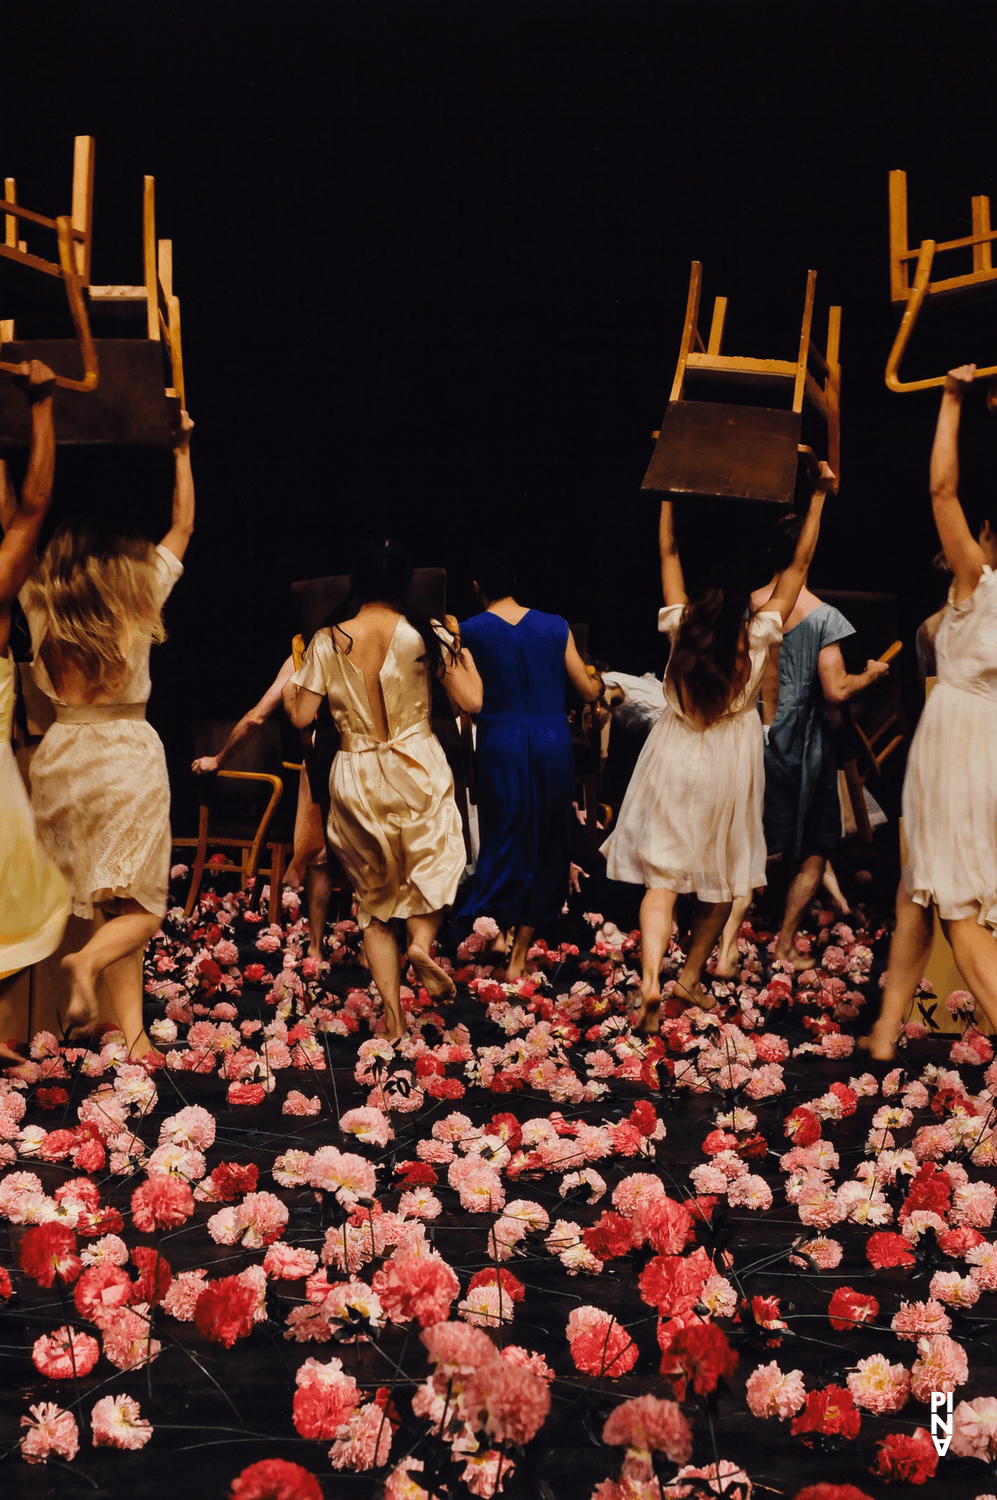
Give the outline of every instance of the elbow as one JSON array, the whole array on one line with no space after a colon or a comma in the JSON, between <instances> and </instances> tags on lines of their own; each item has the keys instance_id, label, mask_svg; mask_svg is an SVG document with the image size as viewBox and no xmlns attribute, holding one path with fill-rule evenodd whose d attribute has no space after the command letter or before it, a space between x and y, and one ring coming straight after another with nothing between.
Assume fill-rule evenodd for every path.
<instances>
[{"instance_id":1,"label":"elbow","mask_svg":"<svg viewBox=\"0 0 997 1500\"><path fill-rule=\"evenodd\" d=\"M461 706L461 710L473 716L480 713L483 705L483 690L480 689L476 692L472 692L465 695L464 701Z\"/></svg>"}]
</instances>

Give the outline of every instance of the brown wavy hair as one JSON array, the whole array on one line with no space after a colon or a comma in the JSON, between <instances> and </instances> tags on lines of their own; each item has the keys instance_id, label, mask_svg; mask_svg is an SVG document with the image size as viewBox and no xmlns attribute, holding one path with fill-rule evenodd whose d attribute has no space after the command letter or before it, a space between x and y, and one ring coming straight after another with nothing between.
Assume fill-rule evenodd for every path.
<instances>
[{"instance_id":1,"label":"brown wavy hair","mask_svg":"<svg viewBox=\"0 0 997 1500\"><path fill-rule=\"evenodd\" d=\"M147 538L134 534L108 534L89 522L62 523L53 536L28 583L28 604L45 610L46 622L38 650L52 678L68 671L83 678L85 701L92 701L98 694L119 692L128 674L128 655L135 632L156 643L165 640L160 604L155 593L156 549Z\"/></svg>"},{"instance_id":2,"label":"brown wavy hair","mask_svg":"<svg viewBox=\"0 0 997 1500\"><path fill-rule=\"evenodd\" d=\"M747 644L747 627L750 622L750 593L740 579L713 579L703 592L687 602L672 648L668 666L669 677L675 682L684 710L691 710L708 725L717 721L744 686L738 671L738 662Z\"/></svg>"}]
</instances>

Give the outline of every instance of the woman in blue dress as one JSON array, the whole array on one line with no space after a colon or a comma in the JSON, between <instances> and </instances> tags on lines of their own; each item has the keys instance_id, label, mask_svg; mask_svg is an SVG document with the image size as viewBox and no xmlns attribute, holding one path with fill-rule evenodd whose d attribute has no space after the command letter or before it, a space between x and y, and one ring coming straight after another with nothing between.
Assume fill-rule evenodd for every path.
<instances>
[{"instance_id":1,"label":"woman in blue dress","mask_svg":"<svg viewBox=\"0 0 997 1500\"><path fill-rule=\"evenodd\" d=\"M483 708L477 718L475 769L480 840L477 866L455 927L464 935L479 915L493 918L503 933L516 930L506 976L510 981L522 976L535 930L560 915L568 888L572 806L573 750L565 703L565 676L585 702L595 701L603 691L600 678L589 671L578 652L568 625L562 618L522 606L514 599L515 573L509 564L482 556L474 568L474 587L484 611L462 624L461 642L471 650L484 686Z\"/></svg>"}]
</instances>

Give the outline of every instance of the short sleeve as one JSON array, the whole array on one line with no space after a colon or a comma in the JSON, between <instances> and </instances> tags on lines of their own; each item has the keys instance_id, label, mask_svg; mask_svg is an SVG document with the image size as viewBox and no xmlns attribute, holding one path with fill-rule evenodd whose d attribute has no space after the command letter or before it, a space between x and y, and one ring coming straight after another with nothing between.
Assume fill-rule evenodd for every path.
<instances>
[{"instance_id":1,"label":"short sleeve","mask_svg":"<svg viewBox=\"0 0 997 1500\"><path fill-rule=\"evenodd\" d=\"M674 638L682 619L685 604L669 605L659 610L658 619L658 629L660 633L665 633Z\"/></svg>"},{"instance_id":2,"label":"short sleeve","mask_svg":"<svg viewBox=\"0 0 997 1500\"><path fill-rule=\"evenodd\" d=\"M162 605L183 573L183 565L169 549L161 544L156 547L156 588L158 605Z\"/></svg>"},{"instance_id":3,"label":"short sleeve","mask_svg":"<svg viewBox=\"0 0 997 1500\"><path fill-rule=\"evenodd\" d=\"M323 629L316 632L305 652L301 665L290 679L291 683L308 691L324 696L327 692L328 677L327 664L328 653L334 649L328 631Z\"/></svg>"},{"instance_id":4,"label":"short sleeve","mask_svg":"<svg viewBox=\"0 0 997 1500\"><path fill-rule=\"evenodd\" d=\"M833 607L826 606L826 613L821 625L821 649L840 642L856 634L855 629L841 613Z\"/></svg>"},{"instance_id":5,"label":"short sleeve","mask_svg":"<svg viewBox=\"0 0 997 1500\"><path fill-rule=\"evenodd\" d=\"M777 611L765 611L758 612L752 619L749 629L750 648L753 650L767 648L782 641L784 632L781 614Z\"/></svg>"}]
</instances>

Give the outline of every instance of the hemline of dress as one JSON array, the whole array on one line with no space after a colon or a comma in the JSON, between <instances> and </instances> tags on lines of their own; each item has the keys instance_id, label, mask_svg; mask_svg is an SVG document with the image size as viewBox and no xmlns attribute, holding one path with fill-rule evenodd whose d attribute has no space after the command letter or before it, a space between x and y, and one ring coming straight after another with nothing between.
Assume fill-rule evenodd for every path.
<instances>
[{"instance_id":1,"label":"hemline of dress","mask_svg":"<svg viewBox=\"0 0 997 1500\"><path fill-rule=\"evenodd\" d=\"M922 887L913 891L910 896L914 903L930 911L934 908L943 921L959 921L974 917L980 927L988 927L997 937L997 892L988 898L977 898L954 906L948 903L948 910L942 910L942 906L932 891Z\"/></svg>"}]
</instances>

